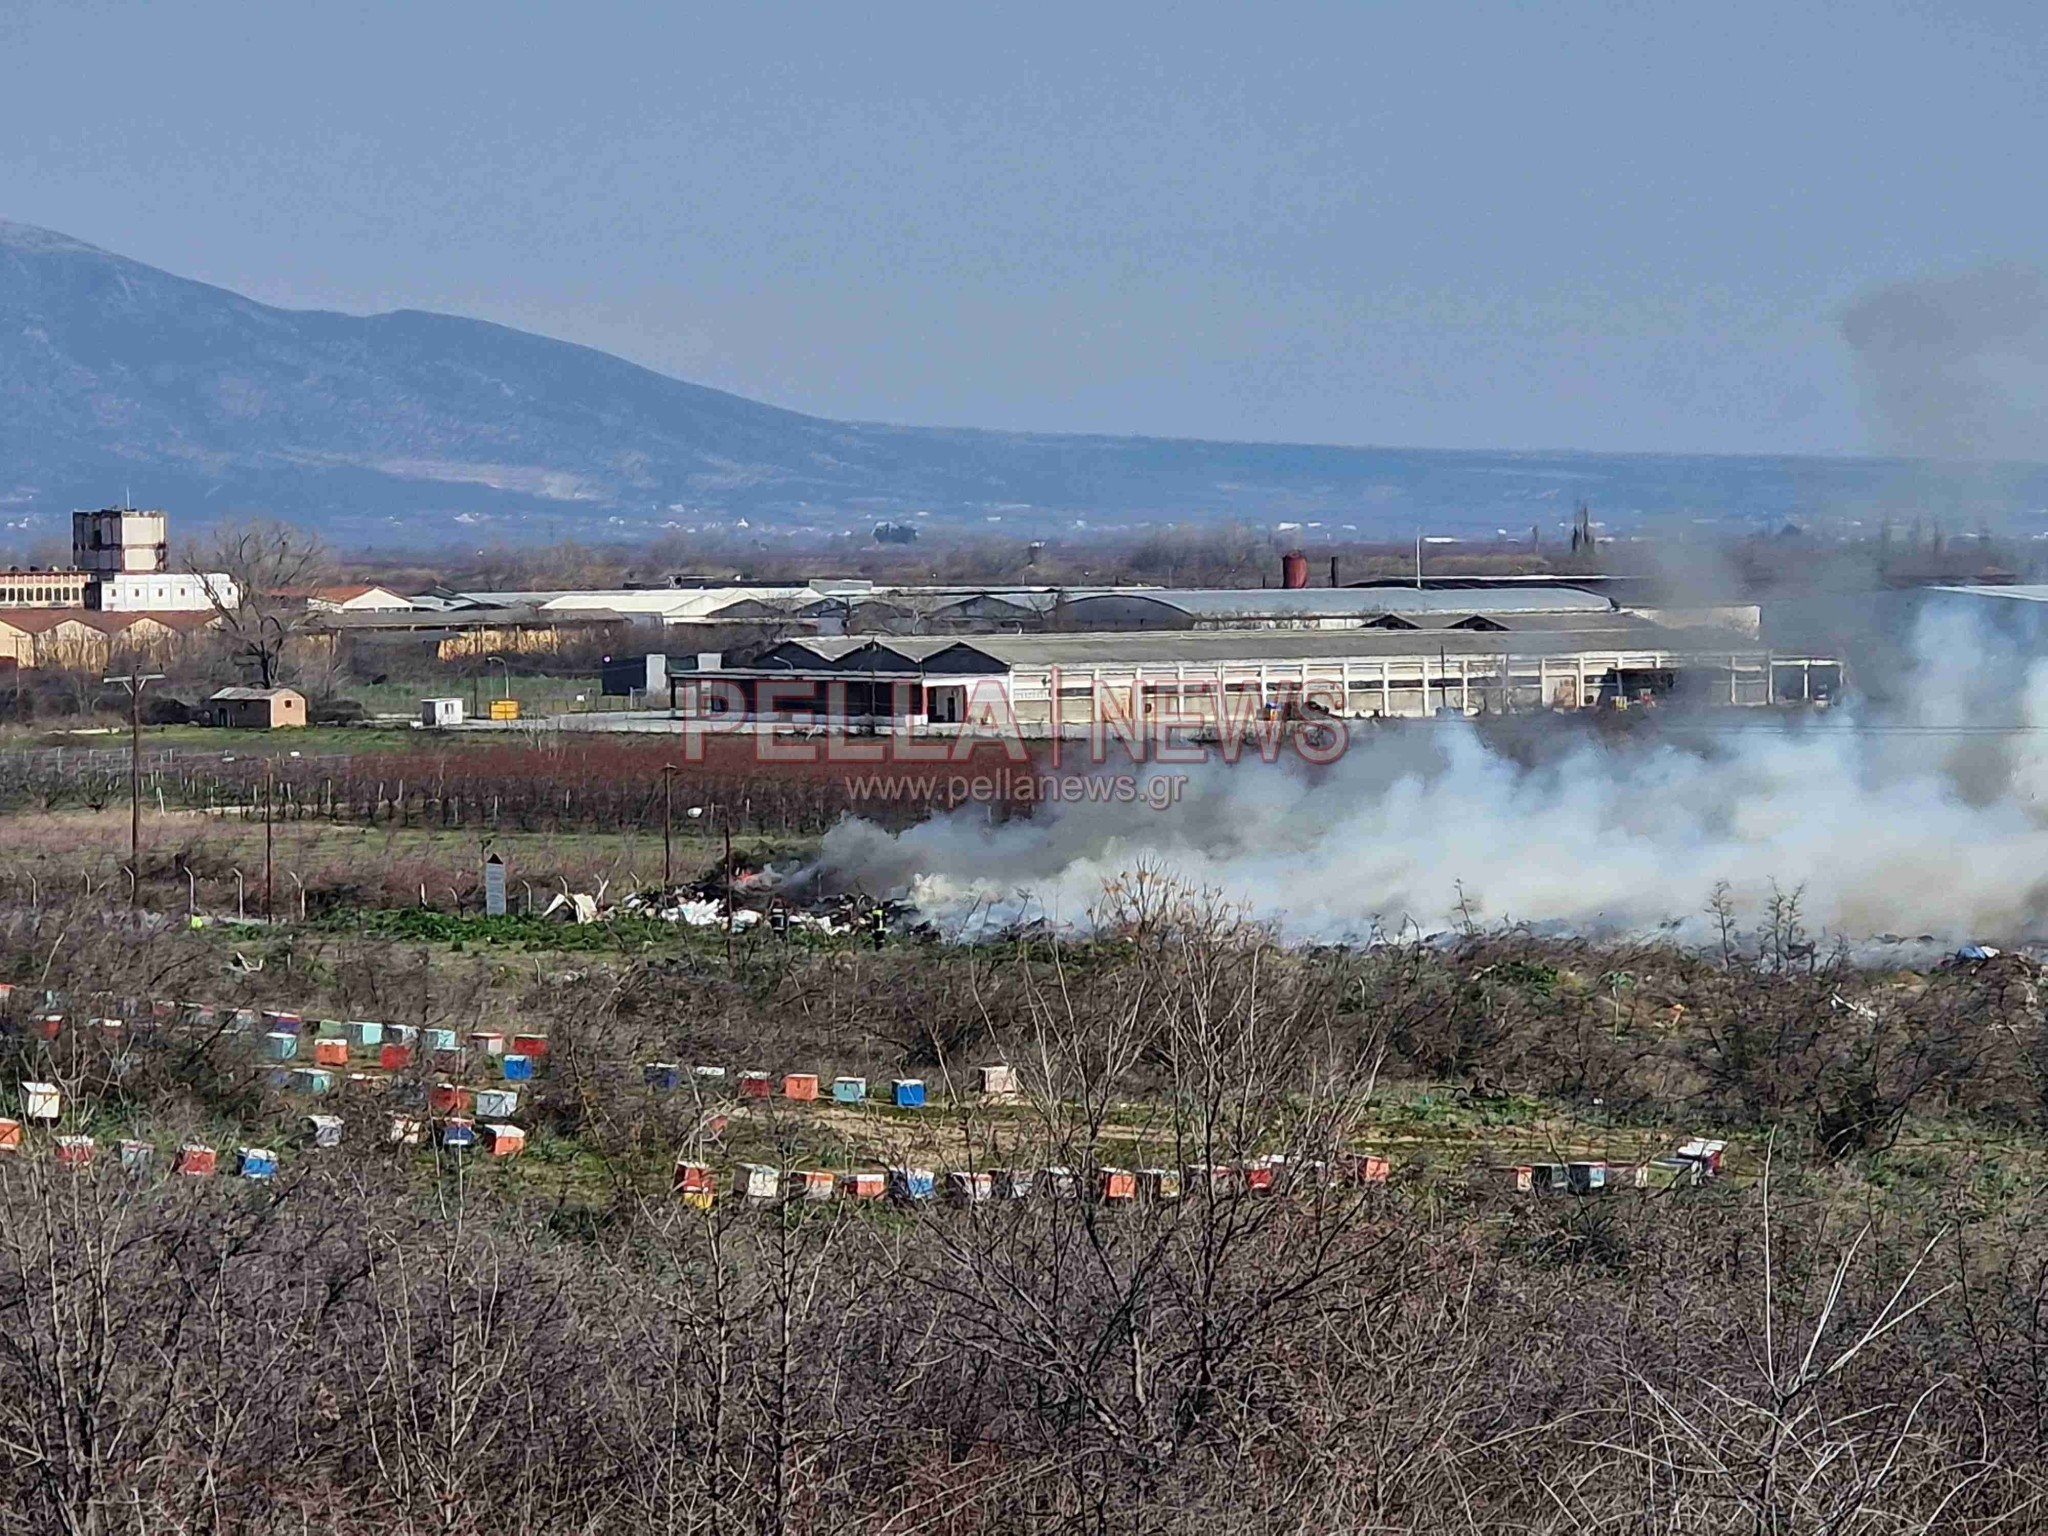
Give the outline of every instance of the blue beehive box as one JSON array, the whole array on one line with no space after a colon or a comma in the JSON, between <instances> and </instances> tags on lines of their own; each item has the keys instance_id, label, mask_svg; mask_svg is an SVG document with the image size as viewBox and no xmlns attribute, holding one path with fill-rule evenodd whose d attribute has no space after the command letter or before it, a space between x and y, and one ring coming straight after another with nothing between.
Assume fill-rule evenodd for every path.
<instances>
[{"instance_id":1,"label":"blue beehive box","mask_svg":"<svg viewBox=\"0 0 2048 1536\"><path fill-rule=\"evenodd\" d=\"M863 1102L867 1094L867 1083L864 1077L842 1076L834 1079L831 1085L831 1098L838 1103L853 1104Z\"/></svg>"},{"instance_id":2,"label":"blue beehive box","mask_svg":"<svg viewBox=\"0 0 2048 1536\"><path fill-rule=\"evenodd\" d=\"M391 1043L412 1046L418 1043L419 1031L417 1027L403 1024L391 1024L383 1026L385 1036Z\"/></svg>"},{"instance_id":3,"label":"blue beehive box","mask_svg":"<svg viewBox=\"0 0 2048 1536\"><path fill-rule=\"evenodd\" d=\"M891 1198L900 1201L927 1201L933 1198L936 1182L935 1172L929 1168L907 1167L892 1167L887 1170L887 1189Z\"/></svg>"},{"instance_id":4,"label":"blue beehive box","mask_svg":"<svg viewBox=\"0 0 2048 1536\"><path fill-rule=\"evenodd\" d=\"M265 1055L271 1060L284 1061L295 1059L298 1053L298 1035L292 1031L277 1030L264 1035Z\"/></svg>"},{"instance_id":5,"label":"blue beehive box","mask_svg":"<svg viewBox=\"0 0 2048 1536\"><path fill-rule=\"evenodd\" d=\"M531 1057L515 1053L509 1053L501 1058L503 1078L507 1081L531 1081L534 1076L534 1063Z\"/></svg>"},{"instance_id":6,"label":"blue beehive box","mask_svg":"<svg viewBox=\"0 0 2048 1536\"><path fill-rule=\"evenodd\" d=\"M332 1073L319 1068L303 1067L292 1070L290 1074L290 1086L297 1091L312 1094L323 1094L329 1092L333 1085Z\"/></svg>"},{"instance_id":7,"label":"blue beehive box","mask_svg":"<svg viewBox=\"0 0 2048 1536\"><path fill-rule=\"evenodd\" d=\"M914 1079L898 1079L892 1083L892 1096L894 1105L899 1108L922 1108L926 1102L926 1089L923 1081Z\"/></svg>"},{"instance_id":8,"label":"blue beehive box","mask_svg":"<svg viewBox=\"0 0 2048 1536\"><path fill-rule=\"evenodd\" d=\"M428 1028L423 1031L423 1045L428 1051L456 1049L459 1044L456 1032L448 1029Z\"/></svg>"},{"instance_id":9,"label":"blue beehive box","mask_svg":"<svg viewBox=\"0 0 2048 1536\"><path fill-rule=\"evenodd\" d=\"M348 1039L353 1046L363 1047L378 1045L382 1043L385 1028L380 1022L358 1020L348 1022L346 1033Z\"/></svg>"},{"instance_id":10,"label":"blue beehive box","mask_svg":"<svg viewBox=\"0 0 2048 1536\"><path fill-rule=\"evenodd\" d=\"M278 1164L275 1154L268 1149L249 1147L240 1147L237 1156L237 1169L240 1176L249 1179L267 1180L275 1176Z\"/></svg>"},{"instance_id":11,"label":"blue beehive box","mask_svg":"<svg viewBox=\"0 0 2048 1536\"><path fill-rule=\"evenodd\" d=\"M475 1128L472 1121L465 1119L453 1119L443 1122L440 1128L440 1144L445 1148L459 1150L472 1148L475 1143Z\"/></svg>"},{"instance_id":12,"label":"blue beehive box","mask_svg":"<svg viewBox=\"0 0 2048 1536\"><path fill-rule=\"evenodd\" d=\"M643 1081L645 1085L658 1091L675 1091L680 1085L682 1070L680 1064L667 1062L651 1062L643 1065Z\"/></svg>"}]
</instances>

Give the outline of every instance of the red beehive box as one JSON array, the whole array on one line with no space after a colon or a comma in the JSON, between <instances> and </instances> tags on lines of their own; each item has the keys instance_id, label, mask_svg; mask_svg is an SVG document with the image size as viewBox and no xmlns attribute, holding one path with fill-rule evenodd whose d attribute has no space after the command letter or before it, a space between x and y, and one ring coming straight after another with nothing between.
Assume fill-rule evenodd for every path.
<instances>
[{"instance_id":1,"label":"red beehive box","mask_svg":"<svg viewBox=\"0 0 2048 1536\"><path fill-rule=\"evenodd\" d=\"M1137 1188L1136 1174L1128 1170L1111 1167L1105 1167L1098 1170L1097 1183L1098 1198L1105 1203L1126 1203L1136 1200Z\"/></svg>"},{"instance_id":2,"label":"red beehive box","mask_svg":"<svg viewBox=\"0 0 2048 1536\"><path fill-rule=\"evenodd\" d=\"M434 1113L442 1115L468 1115L473 1107L473 1092L469 1088L443 1082L435 1085L429 1094L429 1107Z\"/></svg>"},{"instance_id":3,"label":"red beehive box","mask_svg":"<svg viewBox=\"0 0 2048 1536\"><path fill-rule=\"evenodd\" d=\"M91 1136L59 1136L56 1141L56 1159L59 1165L68 1168L81 1168L91 1164L95 1151L95 1142Z\"/></svg>"},{"instance_id":4,"label":"red beehive box","mask_svg":"<svg viewBox=\"0 0 2048 1536\"><path fill-rule=\"evenodd\" d=\"M886 1176L880 1172L849 1172L841 1176L840 1185L842 1193L849 1199L860 1200L878 1200L884 1197L886 1190Z\"/></svg>"},{"instance_id":5,"label":"red beehive box","mask_svg":"<svg viewBox=\"0 0 2048 1536\"><path fill-rule=\"evenodd\" d=\"M673 1177L673 1187L676 1192L684 1194L715 1194L716 1183L713 1171L708 1165L679 1159L674 1166Z\"/></svg>"},{"instance_id":6,"label":"red beehive box","mask_svg":"<svg viewBox=\"0 0 2048 1536\"><path fill-rule=\"evenodd\" d=\"M535 1058L546 1056L549 1048L548 1036L533 1034L520 1034L513 1036L509 1052Z\"/></svg>"},{"instance_id":7,"label":"red beehive box","mask_svg":"<svg viewBox=\"0 0 2048 1536\"><path fill-rule=\"evenodd\" d=\"M402 1070L410 1065L412 1058L412 1046L394 1043L385 1043L380 1047L379 1064L382 1069L389 1071Z\"/></svg>"},{"instance_id":8,"label":"red beehive box","mask_svg":"<svg viewBox=\"0 0 2048 1536\"><path fill-rule=\"evenodd\" d=\"M62 1014L51 1013L39 1016L32 1022L31 1031L45 1040L55 1040L64 1022Z\"/></svg>"},{"instance_id":9,"label":"red beehive box","mask_svg":"<svg viewBox=\"0 0 2048 1536\"><path fill-rule=\"evenodd\" d=\"M805 1170L793 1174L794 1192L804 1202L827 1202L833 1199L837 1191L837 1179L829 1170Z\"/></svg>"},{"instance_id":10,"label":"red beehive box","mask_svg":"<svg viewBox=\"0 0 2048 1536\"><path fill-rule=\"evenodd\" d=\"M526 1144L526 1134L523 1128L507 1123L493 1123L486 1125L483 1129L490 1155L497 1158L512 1156L522 1151Z\"/></svg>"},{"instance_id":11,"label":"red beehive box","mask_svg":"<svg viewBox=\"0 0 2048 1536\"><path fill-rule=\"evenodd\" d=\"M321 1039L314 1042L313 1059L315 1067L328 1067L345 1068L349 1063L349 1049L346 1041L339 1039Z\"/></svg>"},{"instance_id":12,"label":"red beehive box","mask_svg":"<svg viewBox=\"0 0 2048 1536\"><path fill-rule=\"evenodd\" d=\"M783 1080L783 1096L787 1099L797 1101L815 1101L819 1095L819 1080L816 1074L802 1073L786 1074Z\"/></svg>"},{"instance_id":13,"label":"red beehive box","mask_svg":"<svg viewBox=\"0 0 2048 1536\"><path fill-rule=\"evenodd\" d=\"M180 1147L175 1166L177 1174L193 1176L212 1176L217 1170L217 1152L213 1147L195 1144L187 1144Z\"/></svg>"},{"instance_id":14,"label":"red beehive box","mask_svg":"<svg viewBox=\"0 0 2048 1536\"><path fill-rule=\"evenodd\" d=\"M432 1066L438 1071L451 1072L461 1072L465 1070L467 1061L467 1053L460 1047L435 1048L431 1053Z\"/></svg>"},{"instance_id":15,"label":"red beehive box","mask_svg":"<svg viewBox=\"0 0 2048 1536\"><path fill-rule=\"evenodd\" d=\"M1390 1174L1389 1160L1384 1156L1373 1154L1359 1154L1351 1160L1350 1169L1353 1179L1360 1183L1382 1183L1388 1181Z\"/></svg>"},{"instance_id":16,"label":"red beehive box","mask_svg":"<svg viewBox=\"0 0 2048 1536\"><path fill-rule=\"evenodd\" d=\"M1270 1193L1274 1185L1275 1170L1271 1164L1263 1162L1256 1162L1243 1166L1241 1174L1244 1189L1249 1193L1260 1194Z\"/></svg>"},{"instance_id":17,"label":"red beehive box","mask_svg":"<svg viewBox=\"0 0 2048 1536\"><path fill-rule=\"evenodd\" d=\"M20 1121L12 1119L0 1119L0 1153L10 1153L18 1151L22 1144L23 1129Z\"/></svg>"},{"instance_id":18,"label":"red beehive box","mask_svg":"<svg viewBox=\"0 0 2048 1536\"><path fill-rule=\"evenodd\" d=\"M765 1099L771 1096L771 1081L768 1073L761 1071L747 1071L739 1074L738 1083L739 1093L742 1098Z\"/></svg>"}]
</instances>

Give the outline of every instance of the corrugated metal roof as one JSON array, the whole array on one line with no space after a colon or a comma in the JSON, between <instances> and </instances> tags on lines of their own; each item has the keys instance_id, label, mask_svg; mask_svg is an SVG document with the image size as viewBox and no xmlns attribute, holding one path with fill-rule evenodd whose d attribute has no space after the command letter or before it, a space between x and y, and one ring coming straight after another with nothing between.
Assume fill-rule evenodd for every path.
<instances>
[{"instance_id":1,"label":"corrugated metal roof","mask_svg":"<svg viewBox=\"0 0 2048 1536\"><path fill-rule=\"evenodd\" d=\"M283 687L259 688L240 686L230 686L218 690L208 698L209 702L229 701L234 702L268 700L287 695L298 696L298 690Z\"/></svg>"},{"instance_id":2,"label":"corrugated metal roof","mask_svg":"<svg viewBox=\"0 0 2048 1536\"><path fill-rule=\"evenodd\" d=\"M1070 607L1075 621L1086 622L1089 607L1149 603L1167 606L1194 620L1369 617L1387 613L1400 614L1606 613L1614 611L1614 603L1598 594L1561 586L1525 586L1508 589L1435 590L1408 588L1170 589L1077 599Z\"/></svg>"},{"instance_id":3,"label":"corrugated metal roof","mask_svg":"<svg viewBox=\"0 0 2048 1536\"><path fill-rule=\"evenodd\" d=\"M1970 585L1947 585L1928 587L1928 591L1979 597L2002 598L2016 601L2040 603L2048 602L2048 585L2028 584L1990 586Z\"/></svg>"}]
</instances>

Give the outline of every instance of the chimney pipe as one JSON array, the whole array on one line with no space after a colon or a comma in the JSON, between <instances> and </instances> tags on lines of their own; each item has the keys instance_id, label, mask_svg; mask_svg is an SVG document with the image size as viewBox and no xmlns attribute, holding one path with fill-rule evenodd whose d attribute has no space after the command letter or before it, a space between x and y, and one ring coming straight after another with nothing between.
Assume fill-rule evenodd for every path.
<instances>
[{"instance_id":1,"label":"chimney pipe","mask_svg":"<svg viewBox=\"0 0 2048 1536\"><path fill-rule=\"evenodd\" d=\"M1306 556L1299 549L1284 553L1282 564L1282 588L1290 590L1306 589L1309 584L1309 569Z\"/></svg>"},{"instance_id":2,"label":"chimney pipe","mask_svg":"<svg viewBox=\"0 0 2048 1536\"><path fill-rule=\"evenodd\" d=\"M1339 557L1332 555L1329 561L1329 583L1332 588L1338 588L1341 584L1339 570Z\"/></svg>"}]
</instances>

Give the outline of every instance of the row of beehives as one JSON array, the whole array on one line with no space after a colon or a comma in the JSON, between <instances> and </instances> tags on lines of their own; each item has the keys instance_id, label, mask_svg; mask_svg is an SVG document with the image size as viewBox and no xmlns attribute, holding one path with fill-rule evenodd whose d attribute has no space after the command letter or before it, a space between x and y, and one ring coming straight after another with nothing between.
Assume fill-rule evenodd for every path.
<instances>
[{"instance_id":1,"label":"row of beehives","mask_svg":"<svg viewBox=\"0 0 2048 1536\"><path fill-rule=\"evenodd\" d=\"M1630 1165L1597 1160L1509 1164L1490 1169L1489 1174L1518 1192L1593 1195L1620 1188L1656 1189L1694 1186L1722 1175L1726 1142L1695 1137L1668 1154Z\"/></svg>"},{"instance_id":2,"label":"row of beehives","mask_svg":"<svg viewBox=\"0 0 2048 1536\"><path fill-rule=\"evenodd\" d=\"M744 1100L767 1100L778 1098L803 1104L825 1100L842 1104L861 1104L869 1099L870 1085L866 1077L842 1075L827 1082L816 1073L798 1072L782 1074L779 1082L767 1071L745 1070L730 1078L737 1098ZM730 1075L724 1066L702 1065L687 1068L672 1062L651 1062L642 1064L643 1084L659 1093L678 1091L687 1079L700 1092L724 1092ZM1000 1102L1018 1096L1017 1070L1005 1064L977 1068L978 1089L985 1100ZM888 1102L896 1108L917 1109L927 1104L927 1085L921 1078L891 1079Z\"/></svg>"},{"instance_id":3,"label":"row of beehives","mask_svg":"<svg viewBox=\"0 0 2048 1536\"><path fill-rule=\"evenodd\" d=\"M783 1170L768 1164L741 1163L734 1171L729 1185L733 1196L754 1203L889 1199L918 1204L943 1197L952 1204L977 1204L1035 1198L1089 1198L1108 1205L1176 1201L1207 1188L1215 1192L1267 1195L1290 1189L1335 1183L1381 1184L1389 1180L1390 1162L1378 1154L1353 1154L1333 1166L1322 1161L1296 1162L1275 1155L1240 1164L1135 1169L1101 1166L1084 1173L1065 1167L941 1171L919 1166L892 1166L879 1171ZM708 1209L716 1199L721 1182L715 1168L684 1156L673 1167L673 1190L687 1202Z\"/></svg>"},{"instance_id":4,"label":"row of beehives","mask_svg":"<svg viewBox=\"0 0 2048 1536\"><path fill-rule=\"evenodd\" d=\"M445 1149L464 1152L481 1144L494 1158L517 1155L526 1145L526 1131L513 1124L488 1121L480 1125L468 1118L447 1117L434 1124L434 1139ZM22 1109L20 1118L0 1117L0 1155L17 1155L25 1149L28 1125L54 1126L62 1117L63 1097L58 1085L32 1081L21 1084ZM220 1169L220 1150L209 1143L187 1140L179 1145L170 1165L175 1174L210 1177ZM74 1168L90 1167L98 1158L98 1140L89 1134L56 1134L50 1147L59 1165ZM240 1178L269 1179L278 1171L277 1153L267 1147L241 1146L236 1149L231 1167ZM303 1117L303 1141L309 1148L324 1149L341 1146L345 1123L340 1116L317 1114ZM156 1164L156 1144L140 1138L122 1138L116 1145L121 1166L132 1172L143 1172ZM410 1147L423 1144L428 1134L427 1122L415 1117L392 1116L387 1131L387 1142Z\"/></svg>"}]
</instances>

